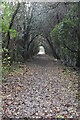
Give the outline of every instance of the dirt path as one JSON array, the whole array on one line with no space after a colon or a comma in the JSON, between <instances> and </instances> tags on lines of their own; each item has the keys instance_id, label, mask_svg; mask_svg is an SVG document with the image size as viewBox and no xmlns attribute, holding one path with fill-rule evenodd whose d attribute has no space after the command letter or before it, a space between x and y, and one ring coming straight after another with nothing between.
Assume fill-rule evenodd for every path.
<instances>
[{"instance_id":1,"label":"dirt path","mask_svg":"<svg viewBox=\"0 0 80 120\"><path fill-rule=\"evenodd\" d=\"M68 118L77 118L78 114L78 103L77 98L78 90L77 92L78 86L78 79L75 72L73 71L69 71L69 70L64 68L58 61L53 61L52 58L49 57L45 55L46 56L38 56L34 58L35 59L30 62L26 63L26 65L22 66L19 71L14 74L9 74L7 78L6 79L7 82L4 84L3 89L3 94L4 92L3 99L3 116L6 117L6 116L12 118L22 118L26 117L35 118L42 118L40 117L47 118L55 118L59 117Z\"/></svg>"}]
</instances>

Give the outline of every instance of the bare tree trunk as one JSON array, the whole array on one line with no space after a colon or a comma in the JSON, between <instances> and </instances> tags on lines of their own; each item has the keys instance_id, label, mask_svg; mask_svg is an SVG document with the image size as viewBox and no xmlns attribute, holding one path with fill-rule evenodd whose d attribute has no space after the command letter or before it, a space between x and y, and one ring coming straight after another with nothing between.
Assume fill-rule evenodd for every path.
<instances>
[{"instance_id":1,"label":"bare tree trunk","mask_svg":"<svg viewBox=\"0 0 80 120\"><path fill-rule=\"evenodd\" d=\"M23 51L24 62L28 57L29 56L28 51L29 45L28 45L30 34L31 29L31 25L33 14L33 9L32 9L30 18L28 24L27 28L25 28L24 33L24 53ZM27 48L27 46L28 46L28 47Z\"/></svg>"}]
</instances>

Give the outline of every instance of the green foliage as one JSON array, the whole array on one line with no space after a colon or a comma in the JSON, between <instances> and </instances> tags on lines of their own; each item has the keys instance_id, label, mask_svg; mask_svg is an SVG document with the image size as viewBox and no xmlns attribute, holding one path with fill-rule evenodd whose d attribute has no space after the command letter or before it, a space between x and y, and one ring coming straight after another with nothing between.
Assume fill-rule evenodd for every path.
<instances>
[{"instance_id":1,"label":"green foliage","mask_svg":"<svg viewBox=\"0 0 80 120\"><path fill-rule=\"evenodd\" d=\"M3 55L2 60L2 83L6 82L4 78L4 75L7 74L11 67L11 59L8 53L8 50L5 48L3 48L2 51L2 57Z\"/></svg>"},{"instance_id":2,"label":"green foliage","mask_svg":"<svg viewBox=\"0 0 80 120\"><path fill-rule=\"evenodd\" d=\"M61 115L60 115L56 118L59 118L61 120L61 118L65 118Z\"/></svg>"},{"instance_id":3,"label":"green foliage","mask_svg":"<svg viewBox=\"0 0 80 120\"><path fill-rule=\"evenodd\" d=\"M15 38L17 35L17 34L16 30L12 29L8 30L10 31L10 34L11 38Z\"/></svg>"},{"instance_id":4,"label":"green foliage","mask_svg":"<svg viewBox=\"0 0 80 120\"><path fill-rule=\"evenodd\" d=\"M3 48L2 53L3 57L2 62L4 66L7 65L5 66L10 67L11 59L8 53L8 50L5 48Z\"/></svg>"},{"instance_id":5,"label":"green foliage","mask_svg":"<svg viewBox=\"0 0 80 120\"><path fill-rule=\"evenodd\" d=\"M2 83L5 83L6 82L5 77L5 76L9 74L14 75L14 72L19 72L20 68L19 65L22 63L17 63L15 62L10 66L3 65L2 68Z\"/></svg>"},{"instance_id":6,"label":"green foliage","mask_svg":"<svg viewBox=\"0 0 80 120\"><path fill-rule=\"evenodd\" d=\"M3 2L3 6L4 10L2 16L2 21L1 19L2 25L2 31L4 34L6 38L6 36L8 31L10 31L10 34L11 38L17 37L16 36L17 34L15 29L13 28L9 30L9 26L11 21L14 10L12 9L14 9L12 5L6 2Z\"/></svg>"},{"instance_id":7,"label":"green foliage","mask_svg":"<svg viewBox=\"0 0 80 120\"><path fill-rule=\"evenodd\" d=\"M76 61L77 52L71 52L73 51L77 51L78 47L78 39L76 35L75 29L77 29L77 24L78 20L77 22L78 18L77 17L73 17L74 13L76 15L74 11L76 10L74 9L72 9L68 14L63 20L63 21L56 25L54 29L52 30L50 34L52 39L53 44L55 45L55 50L57 47L57 53L60 57L61 58L64 60L66 60L68 64L70 61L70 64L74 65Z\"/></svg>"}]
</instances>

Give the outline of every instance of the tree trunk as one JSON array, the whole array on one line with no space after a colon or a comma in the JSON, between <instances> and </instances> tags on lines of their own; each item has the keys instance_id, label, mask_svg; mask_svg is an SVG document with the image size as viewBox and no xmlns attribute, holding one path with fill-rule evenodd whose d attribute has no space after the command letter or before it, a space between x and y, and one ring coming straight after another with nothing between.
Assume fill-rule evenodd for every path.
<instances>
[{"instance_id":1,"label":"tree trunk","mask_svg":"<svg viewBox=\"0 0 80 120\"><path fill-rule=\"evenodd\" d=\"M78 53L76 66L79 67L80 67L80 51L79 49Z\"/></svg>"},{"instance_id":2,"label":"tree trunk","mask_svg":"<svg viewBox=\"0 0 80 120\"><path fill-rule=\"evenodd\" d=\"M77 61L76 66L79 67L80 67L80 34L78 32L78 48L77 57Z\"/></svg>"},{"instance_id":3,"label":"tree trunk","mask_svg":"<svg viewBox=\"0 0 80 120\"><path fill-rule=\"evenodd\" d=\"M7 34L7 38L8 42L7 43L7 47L5 48L9 49L10 39L10 31L9 31L12 27L14 19L17 13L20 6L20 3L18 3L17 7L14 13L13 14L9 27L9 29Z\"/></svg>"},{"instance_id":4,"label":"tree trunk","mask_svg":"<svg viewBox=\"0 0 80 120\"><path fill-rule=\"evenodd\" d=\"M60 59L60 58L57 54L53 46L53 43L50 42L52 41L48 39L48 38L46 38L49 44L51 49L52 49L53 56L58 59Z\"/></svg>"},{"instance_id":5,"label":"tree trunk","mask_svg":"<svg viewBox=\"0 0 80 120\"><path fill-rule=\"evenodd\" d=\"M79 18L78 25L77 33L78 41L78 48L77 57L77 61L76 66L79 67L80 67L80 2L78 2L78 20Z\"/></svg>"}]
</instances>

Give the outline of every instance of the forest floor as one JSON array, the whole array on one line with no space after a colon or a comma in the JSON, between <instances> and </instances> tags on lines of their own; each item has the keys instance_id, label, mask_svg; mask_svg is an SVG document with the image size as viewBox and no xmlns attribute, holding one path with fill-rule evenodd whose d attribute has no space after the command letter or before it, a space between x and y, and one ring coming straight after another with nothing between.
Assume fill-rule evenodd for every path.
<instances>
[{"instance_id":1,"label":"forest floor","mask_svg":"<svg viewBox=\"0 0 80 120\"><path fill-rule=\"evenodd\" d=\"M78 77L76 71L72 70L71 69L66 67L59 61L57 61L50 57L46 55L41 56L39 55L32 60L23 65L20 65L20 69L19 70L12 73L10 73L5 77L6 83L4 83L2 87L3 97L3 117L16 118L23 118L25 117L34 118L76 118L79 116L78 103Z\"/></svg>"}]
</instances>

